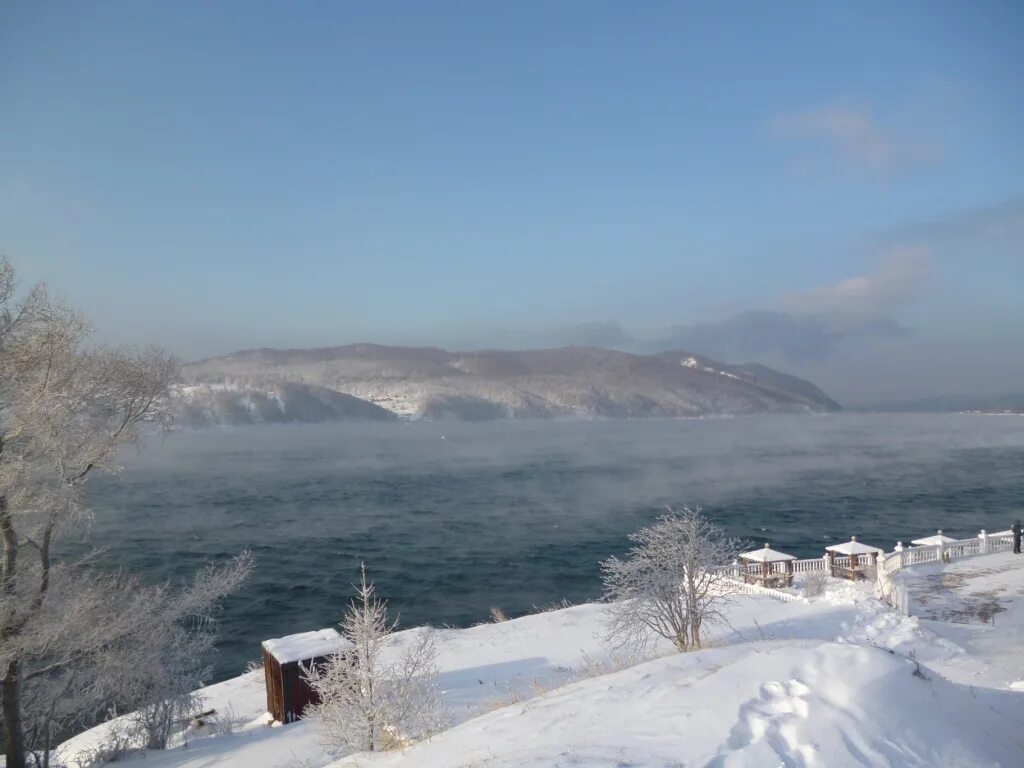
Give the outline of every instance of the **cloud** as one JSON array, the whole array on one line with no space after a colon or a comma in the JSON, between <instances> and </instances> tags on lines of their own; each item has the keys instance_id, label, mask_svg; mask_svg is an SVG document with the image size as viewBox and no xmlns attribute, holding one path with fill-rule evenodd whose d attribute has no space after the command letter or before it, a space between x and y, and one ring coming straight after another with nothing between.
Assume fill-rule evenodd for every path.
<instances>
[{"instance_id":1,"label":"cloud","mask_svg":"<svg viewBox=\"0 0 1024 768\"><path fill-rule=\"evenodd\" d=\"M975 246L978 241L1009 243L1018 246L1024 244L1024 196L1018 196L993 204L903 226L882 234L889 238L899 237L905 239L911 238L932 243L955 242L968 242Z\"/></svg>"},{"instance_id":2,"label":"cloud","mask_svg":"<svg viewBox=\"0 0 1024 768\"><path fill-rule=\"evenodd\" d=\"M776 359L802 363L826 359L839 343L851 337L891 338L905 335L908 331L888 316L856 316L827 313L801 314L772 310L742 312L721 321L674 327L664 336L651 343L650 347L657 350L684 349L733 363L757 360L772 362Z\"/></svg>"},{"instance_id":3,"label":"cloud","mask_svg":"<svg viewBox=\"0 0 1024 768\"><path fill-rule=\"evenodd\" d=\"M937 139L900 133L888 125L883 126L867 108L844 105L827 105L806 111L778 115L768 123L770 134L777 140L802 147L792 159L793 169L802 173L865 174L878 178L889 179L936 164L943 159L943 147Z\"/></svg>"},{"instance_id":4,"label":"cloud","mask_svg":"<svg viewBox=\"0 0 1024 768\"><path fill-rule=\"evenodd\" d=\"M853 276L803 292L783 297L782 304L788 310L801 313L821 313L866 316L888 313L900 308L918 295L930 271L929 249L922 245L908 245L891 248L879 261L874 270L866 274Z\"/></svg>"},{"instance_id":5,"label":"cloud","mask_svg":"<svg viewBox=\"0 0 1024 768\"><path fill-rule=\"evenodd\" d=\"M720 321L675 327L649 346L662 349L687 349L731 362L782 360L797 363L820 361L830 356L837 346L850 339L893 339L910 333L891 316L914 301L920 293L930 271L929 250L919 244L892 248L883 255L873 269L863 274L851 276L798 293L781 297L778 308L743 312Z\"/></svg>"}]
</instances>

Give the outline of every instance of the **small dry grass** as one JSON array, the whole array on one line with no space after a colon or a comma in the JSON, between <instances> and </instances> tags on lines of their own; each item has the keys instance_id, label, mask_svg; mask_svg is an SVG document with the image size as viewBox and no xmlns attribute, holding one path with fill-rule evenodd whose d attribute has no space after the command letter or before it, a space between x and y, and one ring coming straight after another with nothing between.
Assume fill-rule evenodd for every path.
<instances>
[{"instance_id":1,"label":"small dry grass","mask_svg":"<svg viewBox=\"0 0 1024 768\"><path fill-rule=\"evenodd\" d=\"M490 614L493 623L500 623L508 621L508 618L501 608L497 606L492 606L490 609Z\"/></svg>"},{"instance_id":2,"label":"small dry grass","mask_svg":"<svg viewBox=\"0 0 1024 768\"><path fill-rule=\"evenodd\" d=\"M607 659L595 659L587 654L582 654L582 663L575 675L575 680L585 680L621 671L655 659L674 654L674 649L658 653L651 653L639 651L611 652Z\"/></svg>"},{"instance_id":3,"label":"small dry grass","mask_svg":"<svg viewBox=\"0 0 1024 768\"><path fill-rule=\"evenodd\" d=\"M564 598L562 600L548 604L540 606L535 605L531 607L530 613L531 615L540 614L561 610L575 606L575 604Z\"/></svg>"}]
</instances>

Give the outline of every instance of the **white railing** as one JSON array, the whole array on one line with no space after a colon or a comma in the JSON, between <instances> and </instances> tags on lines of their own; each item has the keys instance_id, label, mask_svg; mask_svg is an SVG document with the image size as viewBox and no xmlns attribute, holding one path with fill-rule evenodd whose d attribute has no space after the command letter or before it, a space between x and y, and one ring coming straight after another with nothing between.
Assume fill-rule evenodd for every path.
<instances>
[{"instance_id":1,"label":"white railing","mask_svg":"<svg viewBox=\"0 0 1024 768\"><path fill-rule=\"evenodd\" d=\"M770 574L777 574L781 575L786 573L785 563L780 561L765 564L763 563L741 563L735 566L735 574L741 576L745 574L751 576L758 576L763 575L766 571Z\"/></svg>"},{"instance_id":2,"label":"white railing","mask_svg":"<svg viewBox=\"0 0 1024 768\"><path fill-rule=\"evenodd\" d=\"M895 551L879 555L876 569L871 565L869 556L859 555L856 570L868 573L875 569L879 594L903 611L907 610L905 590L898 587L892 579L893 575L902 568L980 555L1009 551L1012 547L1012 535L992 536L983 531L978 537L953 541L938 545L928 546L904 547L900 543ZM747 583L744 577L760 580L766 573L766 566L762 563L736 563L730 567L717 570L727 575L741 592L764 595L787 601L807 601L799 596L754 583ZM852 570L850 556L836 555L830 563L827 557L800 559L787 562L767 563L767 575L775 576Z\"/></svg>"},{"instance_id":3,"label":"white railing","mask_svg":"<svg viewBox=\"0 0 1024 768\"><path fill-rule=\"evenodd\" d=\"M793 594L776 589L764 587L756 584L746 583L737 579L729 578L730 585L735 591L747 594L761 595L788 602L797 602L808 603L807 599L799 595Z\"/></svg>"},{"instance_id":4,"label":"white railing","mask_svg":"<svg viewBox=\"0 0 1024 768\"><path fill-rule=\"evenodd\" d=\"M977 538L962 540L950 543L944 546L943 559L950 559L977 555L981 553L981 541Z\"/></svg>"},{"instance_id":5,"label":"white railing","mask_svg":"<svg viewBox=\"0 0 1024 768\"><path fill-rule=\"evenodd\" d=\"M903 612L909 615L909 603L905 589L894 581L893 576L900 569L928 563L945 562L961 558L1007 551L1012 548L1012 535L992 536L982 531L978 537L953 541L935 545L904 548L900 543L896 550L881 557L878 571L877 591L878 595Z\"/></svg>"},{"instance_id":6,"label":"white railing","mask_svg":"<svg viewBox=\"0 0 1024 768\"><path fill-rule=\"evenodd\" d=\"M823 557L816 558L797 560L793 562L793 566L794 573L798 573L823 572L827 570L827 559Z\"/></svg>"},{"instance_id":7,"label":"white railing","mask_svg":"<svg viewBox=\"0 0 1024 768\"><path fill-rule=\"evenodd\" d=\"M898 551L883 555L880 559L880 566L879 570L881 573L890 574L902 567L902 552Z\"/></svg>"},{"instance_id":8,"label":"white railing","mask_svg":"<svg viewBox=\"0 0 1024 768\"><path fill-rule=\"evenodd\" d=\"M986 553L992 553L1011 550L1013 542L1011 535L994 537L992 536L987 537L987 548Z\"/></svg>"}]
</instances>

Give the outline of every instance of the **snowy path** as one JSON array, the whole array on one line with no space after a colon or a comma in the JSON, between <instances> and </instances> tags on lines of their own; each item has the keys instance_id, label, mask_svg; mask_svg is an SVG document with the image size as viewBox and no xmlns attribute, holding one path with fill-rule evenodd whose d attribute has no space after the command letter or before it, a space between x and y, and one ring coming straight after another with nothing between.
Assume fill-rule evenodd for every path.
<instances>
[{"instance_id":1,"label":"snowy path","mask_svg":"<svg viewBox=\"0 0 1024 768\"><path fill-rule=\"evenodd\" d=\"M910 613L919 618L922 626L962 648L967 657L984 662L991 668L973 675L987 685L1012 685L1024 690L1024 557L1009 552L919 567L900 572L900 580L906 586L911 599Z\"/></svg>"}]
</instances>

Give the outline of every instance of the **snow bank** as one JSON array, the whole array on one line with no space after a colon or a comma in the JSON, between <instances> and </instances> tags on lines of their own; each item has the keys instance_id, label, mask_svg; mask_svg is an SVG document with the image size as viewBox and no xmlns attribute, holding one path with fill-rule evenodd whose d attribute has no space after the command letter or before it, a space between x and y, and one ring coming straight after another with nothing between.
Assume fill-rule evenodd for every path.
<instances>
[{"instance_id":1,"label":"snow bank","mask_svg":"<svg viewBox=\"0 0 1024 768\"><path fill-rule=\"evenodd\" d=\"M1004 711L999 693L982 696L938 678L915 676L916 664L882 649L848 644L786 641L717 649L663 658L617 673L574 684L547 695L482 716L402 753L367 760L365 756L335 762L334 767L410 768L414 766L541 768L570 765L597 768L628 766L704 766L714 768L749 766L961 766L1017 766L1024 752L1020 723Z\"/></svg>"},{"instance_id":2,"label":"snow bank","mask_svg":"<svg viewBox=\"0 0 1024 768\"><path fill-rule=\"evenodd\" d=\"M602 641L604 616L600 605L584 605L466 629L416 629L394 635L388 651L396 654L425 632L433 633L439 652L440 684L453 727L433 740L400 753L347 758L324 751L310 722L269 728L262 672L254 672L201 690L204 706L233 721L233 734L195 725L184 731L175 748L124 761L132 768L444 768L663 766L825 766L832 768L851 766L1018 766L1024 763L1024 673L1019 646L1024 629L1024 557L1000 554L958 561L936 569L904 569L899 578L949 577L965 585L965 596L944 595L946 602L993 590L1002 608L993 623L968 625L922 616L902 617L873 597L870 585L833 581L824 596L788 603L757 595L739 595L729 613L730 626L719 629L708 650L683 655L671 654L619 672L590 676L618 666ZM66 742L61 755L67 760L102 741L108 723Z\"/></svg>"}]
</instances>

